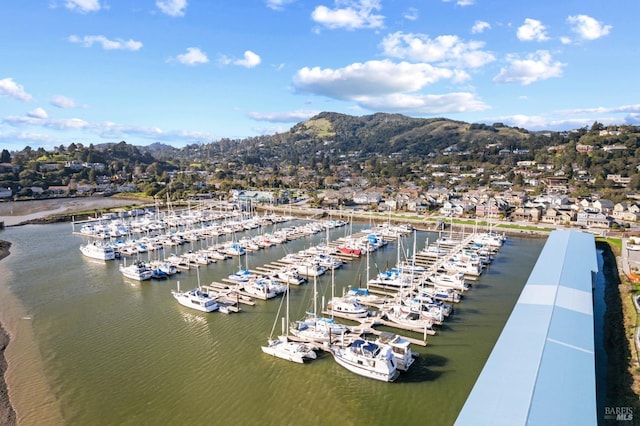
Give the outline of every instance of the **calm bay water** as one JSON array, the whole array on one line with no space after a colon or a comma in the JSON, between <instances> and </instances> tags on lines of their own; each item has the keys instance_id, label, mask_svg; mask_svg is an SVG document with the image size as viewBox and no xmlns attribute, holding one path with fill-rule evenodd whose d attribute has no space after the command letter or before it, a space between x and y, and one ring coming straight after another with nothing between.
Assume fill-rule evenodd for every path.
<instances>
[{"instance_id":1,"label":"calm bay water","mask_svg":"<svg viewBox=\"0 0 640 426\"><path fill-rule=\"evenodd\" d=\"M383 383L357 376L337 365L327 353L302 366L265 355L261 350L274 324L280 300L257 301L255 306L242 306L243 312L231 315L200 313L180 306L169 293L179 280L183 289L197 286L196 272L187 270L166 281L136 282L121 277L117 262L92 261L82 256L78 249L86 238L72 235L70 224L12 227L0 235L13 243L11 256L0 262L0 275L17 299L31 328L48 389L54 397L65 424L101 425L118 424L341 424L345 425L414 424L452 425L514 305L545 241L541 239L508 239L491 266L475 284L436 335L428 337L428 347L412 346L421 355L415 364L394 383ZM319 234L248 255L242 266L256 267L320 242L326 235ZM365 258L347 264L335 274L336 294L341 294L343 287L364 285L367 274ZM220 280L239 268L237 258L200 267L201 284ZM311 306L312 284L291 288L291 319L301 318ZM370 257L369 275L395 264L397 257L396 243L391 243ZM318 280L320 297L331 297L330 275ZM427 239L434 241L437 234L418 232L415 247L422 249ZM345 228L332 231L331 240L345 235ZM38 423L38 413L29 413L28 422ZM398 333L417 338L422 337L405 331ZM2 299L0 309L6 309L7 300ZM362 227L353 224L353 232Z\"/></svg>"}]
</instances>

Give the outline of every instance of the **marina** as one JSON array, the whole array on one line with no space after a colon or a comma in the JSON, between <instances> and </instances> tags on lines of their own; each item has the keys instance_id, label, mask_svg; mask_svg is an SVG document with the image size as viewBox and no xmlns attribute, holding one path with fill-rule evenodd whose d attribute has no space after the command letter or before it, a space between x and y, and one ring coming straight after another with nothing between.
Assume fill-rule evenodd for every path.
<instances>
[{"instance_id":1,"label":"marina","mask_svg":"<svg viewBox=\"0 0 640 426\"><path fill-rule=\"evenodd\" d=\"M141 388L156 389L151 403L176 408L185 404L198 403L197 413L180 413L197 425L196 417L213 410L226 418L235 418L237 409L244 413L238 424L250 424L258 420L282 423L281 412L290 412L273 398L253 389L256 380L266 386L287 388L285 395L307 395L306 383L317 382L314 392L325 388L319 401L312 402L308 413L297 412L288 422L305 421L315 425L328 404L334 413L345 399L364 402L367 411L356 410L336 417L329 412L328 420L341 421L354 417L377 425L387 419L414 419L420 414L449 424L463 403L499 331L508 314L507 304L513 304L526 277L518 271L532 264L543 243L536 240L508 240L494 261L473 284L452 316L445 320L426 346L412 343L423 340L423 334L379 325L365 339L372 341L386 333L406 336L417 356L411 366L390 385L356 375L334 362L330 353L324 351L303 367L263 354L261 348L273 325L281 299L261 300L230 291L236 285L223 281L238 270L238 258L233 258L183 270L167 280L129 281L118 272L118 264L124 261L94 263L79 254L65 260L65 271L53 283L37 283L28 287L16 286L15 291L30 303L29 312L34 314L33 324L40 343L56 354L49 379L60 390L57 395L68 421L86 423L88 412L108 418L115 424L136 417L131 411L117 408L132 405L131 400L142 402L144 398L124 395L100 398L91 389L102 387L117 389L121 374L108 374L115 370L136 372ZM364 252L358 257L349 257L333 273L336 288L332 290L332 274L328 271L317 277L319 314L330 315L325 306L332 296L345 294L349 289L366 288L367 260ZM183 288L197 288L197 273L204 289L229 292L226 297L240 313L228 316L215 312L209 314L186 308L175 301L171 294L178 280ZM246 254L248 269L254 273L269 273L285 255L323 244L327 235L317 233ZM38 301L43 296L31 294L31 290L46 290L48 285L65 289L85 301L73 311L72 326L59 327L62 318L50 302L42 306ZM290 286L291 319L302 319L311 308L313 277L308 277L306 282ZM369 271L372 276L389 267L397 266L397 242L390 243L369 254ZM38 249L49 250L61 243L77 247L87 241L85 236L70 235L68 225L46 225L57 240ZM68 352L84 341L83 337L70 347L69 342L78 333L93 343L96 335L113 336L101 343L98 353L82 355L82 351ZM15 254L0 266L22 274L18 262L24 253L18 237ZM438 234L418 232L416 247L424 247L427 241L436 241ZM347 234L347 226L330 230L330 241L336 241ZM214 384L233 381L223 395L215 390ZM209 382L200 386L194 375L205 370ZM142 371L133 356L145 352L145 367ZM244 355L242 365L230 345L241 348ZM359 322L340 318L335 319L353 327L362 326ZM365 225L353 224L352 235L364 232ZM250 408L248 400L264 399L259 408ZM163 408L163 421L178 418ZM365 402L373 399L387 401L384 407ZM146 421L160 414L144 409ZM182 248L196 247L199 242L183 243ZM170 364L180 369L181 375L172 374ZM121 359L106 354L122 353L124 347L126 352ZM354 392L366 383L367 393ZM95 303L99 303L102 314L96 315ZM77 399L78 391L84 388L83 397ZM80 274L85 278L73 278L68 274ZM18 231L37 232L30 227ZM9 229L6 233L16 233L19 229ZM181 384L189 382L188 392ZM452 407L443 411L436 406ZM53 287L47 294L57 294Z\"/></svg>"},{"instance_id":2,"label":"marina","mask_svg":"<svg viewBox=\"0 0 640 426\"><path fill-rule=\"evenodd\" d=\"M439 234L434 244L426 243L418 252L416 232L411 226L387 223L366 227L354 233L351 226L345 235L332 240L328 231L348 225L343 220L299 221L294 225L287 225L295 218L276 215L247 216L243 213L215 212L201 208L181 212L143 211L128 221L112 216L80 223L80 231L76 233L76 223L72 223L73 233L94 239L79 248L86 255L86 248L108 250L125 262L118 267L126 278L142 281L170 277L161 265L168 263L174 270L196 268L197 288L185 291L171 290L172 295L181 305L205 312L240 312L240 303L255 305L254 299L266 301L286 293L287 311L283 333L276 339L271 336L263 352L298 363L311 358L309 348L322 349L332 354L337 363L357 374L384 381L397 380L395 361L388 361L392 346L363 340L367 334L381 336L380 326L422 335L422 339L397 335L404 342L427 346L427 335L433 335L454 310L443 298L459 303L464 292L469 290L467 279L475 281L493 260L506 240L506 236L488 232ZM321 233L326 237L321 243L287 254L278 260L248 269L248 254ZM366 288L342 288L343 296L336 296L335 273L346 263L365 256L366 260ZM304 319L289 323L289 283L300 285L311 280L313 284L312 308ZM211 263L238 258L238 269L219 281L203 285L200 280L200 269ZM388 245L390 241L395 242L397 254L396 265L370 278L370 254ZM318 309L317 279L329 271L331 278L331 295L326 305L324 296ZM187 244L189 248L173 252L166 261L156 256L155 264L141 260L141 256L151 251L163 253L165 249ZM261 227L282 224L280 229L268 234ZM413 250L407 248L410 235L413 240ZM222 244L216 239L221 235L228 236ZM376 370L387 363L385 371ZM198 250L193 246L200 241Z\"/></svg>"}]
</instances>

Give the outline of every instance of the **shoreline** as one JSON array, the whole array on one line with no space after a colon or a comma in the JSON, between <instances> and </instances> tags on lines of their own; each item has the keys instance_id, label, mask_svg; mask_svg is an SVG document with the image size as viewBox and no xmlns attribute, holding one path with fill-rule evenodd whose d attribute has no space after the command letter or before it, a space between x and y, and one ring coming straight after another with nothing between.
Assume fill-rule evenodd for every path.
<instances>
[{"instance_id":1,"label":"shoreline","mask_svg":"<svg viewBox=\"0 0 640 426\"><path fill-rule=\"evenodd\" d=\"M8 388L5 377L8 367L7 361L5 357L5 351L10 342L10 336L7 330L4 329L2 324L0 322L0 424L12 426L17 424L17 416L9 398ZM0 261L9 255L11 243L7 241L0 240Z\"/></svg>"}]
</instances>

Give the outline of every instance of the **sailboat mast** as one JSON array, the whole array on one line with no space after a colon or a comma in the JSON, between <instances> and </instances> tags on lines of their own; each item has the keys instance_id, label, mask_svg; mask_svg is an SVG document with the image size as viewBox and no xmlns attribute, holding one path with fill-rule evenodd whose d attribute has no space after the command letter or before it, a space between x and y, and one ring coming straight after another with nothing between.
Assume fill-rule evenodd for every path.
<instances>
[{"instance_id":1,"label":"sailboat mast","mask_svg":"<svg viewBox=\"0 0 640 426\"><path fill-rule=\"evenodd\" d=\"M369 263L369 243L367 240L367 245L366 264L366 285L367 291L369 288L369 282L370 278L369 271L370 266Z\"/></svg>"},{"instance_id":2,"label":"sailboat mast","mask_svg":"<svg viewBox=\"0 0 640 426\"><path fill-rule=\"evenodd\" d=\"M317 315L317 278L315 274L314 273L314 278L313 295L314 293L313 302L313 312L316 317Z\"/></svg>"},{"instance_id":3,"label":"sailboat mast","mask_svg":"<svg viewBox=\"0 0 640 426\"><path fill-rule=\"evenodd\" d=\"M290 285L291 284L287 283L287 290L286 299L287 297L286 304L286 319L285 324L283 328L284 332L284 335L288 337L289 335L289 297Z\"/></svg>"},{"instance_id":4,"label":"sailboat mast","mask_svg":"<svg viewBox=\"0 0 640 426\"><path fill-rule=\"evenodd\" d=\"M412 262L412 266L415 270L416 251L416 236L417 232L418 231L414 230L414 234L413 249Z\"/></svg>"}]
</instances>

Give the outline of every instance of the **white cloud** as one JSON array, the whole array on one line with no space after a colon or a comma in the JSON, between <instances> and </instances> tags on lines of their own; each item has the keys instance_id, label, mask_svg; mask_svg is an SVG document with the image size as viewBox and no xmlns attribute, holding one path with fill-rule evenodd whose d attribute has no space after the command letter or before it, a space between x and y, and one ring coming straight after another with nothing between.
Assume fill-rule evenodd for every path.
<instances>
[{"instance_id":1,"label":"white cloud","mask_svg":"<svg viewBox=\"0 0 640 426\"><path fill-rule=\"evenodd\" d=\"M253 119L259 121L277 122L286 123L305 121L319 113L319 111L297 110L298 111L276 112L265 113L255 112L251 112L247 115Z\"/></svg>"},{"instance_id":2,"label":"white cloud","mask_svg":"<svg viewBox=\"0 0 640 426\"><path fill-rule=\"evenodd\" d=\"M255 53L248 50L244 52L243 59L234 60L234 64L248 68L252 68L260 64L261 60L260 56Z\"/></svg>"},{"instance_id":3,"label":"white cloud","mask_svg":"<svg viewBox=\"0 0 640 426\"><path fill-rule=\"evenodd\" d=\"M416 61L439 63L448 66L456 66L464 68L478 68L496 59L491 53L481 50L484 46L483 42L475 41L465 42L453 35L442 35L432 39L423 34L396 32L385 37L382 42L383 53L387 56Z\"/></svg>"},{"instance_id":4,"label":"white cloud","mask_svg":"<svg viewBox=\"0 0 640 426\"><path fill-rule=\"evenodd\" d=\"M364 28L379 28L383 27L384 21L384 16L373 13L381 9L380 0L348 0L340 1L336 0L336 5L345 5L342 8L338 7L331 9L325 6L317 6L312 13L311 18L316 22L328 28L333 29L343 28L348 30L352 30Z\"/></svg>"},{"instance_id":5,"label":"white cloud","mask_svg":"<svg viewBox=\"0 0 640 426\"><path fill-rule=\"evenodd\" d=\"M567 45L572 43L572 42L571 38L565 36L561 36L560 39L561 43Z\"/></svg>"},{"instance_id":6,"label":"white cloud","mask_svg":"<svg viewBox=\"0 0 640 426\"><path fill-rule=\"evenodd\" d=\"M544 129L548 122L548 119L542 116L532 115L531 116L522 114L512 114L514 115L502 116L493 118L489 121L504 123L508 125L513 126L529 129L537 128L538 129Z\"/></svg>"},{"instance_id":7,"label":"white cloud","mask_svg":"<svg viewBox=\"0 0 640 426\"><path fill-rule=\"evenodd\" d=\"M261 60L260 56L251 51L247 50L244 53L243 59L234 59L230 57L223 55L220 56L218 62L223 65L235 65L242 66L248 68L252 68L260 64Z\"/></svg>"},{"instance_id":8,"label":"white cloud","mask_svg":"<svg viewBox=\"0 0 640 426\"><path fill-rule=\"evenodd\" d=\"M484 21L477 20L472 27L471 30L472 33L475 34L481 33L488 29L491 29L491 25L488 22Z\"/></svg>"},{"instance_id":9,"label":"white cloud","mask_svg":"<svg viewBox=\"0 0 640 426\"><path fill-rule=\"evenodd\" d=\"M170 143L178 141L190 143L201 141L209 141L214 140L214 136L205 132L178 130L166 130L156 127L146 127L127 125L110 122L99 122L93 123L77 118L53 119L46 117L38 117L38 108L25 116L11 116L3 118L3 122L17 128L43 128L48 132L46 137L39 136L39 134L34 132L10 133L0 134L0 141L5 139L9 141L13 140L51 142L55 140L68 141L71 135L74 140L78 138L78 130L90 135L91 141L97 136L107 140L127 140L135 137L139 137L153 141L165 141ZM52 131L62 132L57 139L50 135Z\"/></svg>"},{"instance_id":10,"label":"white cloud","mask_svg":"<svg viewBox=\"0 0 640 426\"><path fill-rule=\"evenodd\" d=\"M544 41L548 40L548 36L546 34L546 27L541 23L543 22L530 18L526 18L523 25L518 28L517 32L517 36L519 40L524 41Z\"/></svg>"},{"instance_id":11,"label":"white cloud","mask_svg":"<svg viewBox=\"0 0 640 426\"><path fill-rule=\"evenodd\" d=\"M26 101L30 101L33 97L25 91L23 86L18 84L11 78L5 78L0 80L0 96L5 97L11 97L19 100Z\"/></svg>"},{"instance_id":12,"label":"white cloud","mask_svg":"<svg viewBox=\"0 0 640 426\"><path fill-rule=\"evenodd\" d=\"M56 107L65 109L68 108L75 108L77 105L76 101L70 98L60 95L56 95L51 99L50 104Z\"/></svg>"},{"instance_id":13,"label":"white cloud","mask_svg":"<svg viewBox=\"0 0 640 426\"><path fill-rule=\"evenodd\" d=\"M6 117L3 121L14 126L31 125L40 125L46 128L60 130L67 130L88 128L90 124L84 120L78 118L62 119L53 119L38 117L29 115L27 116L12 116Z\"/></svg>"},{"instance_id":14,"label":"white cloud","mask_svg":"<svg viewBox=\"0 0 640 426\"><path fill-rule=\"evenodd\" d=\"M48 114L47 113L43 108L39 107L32 111L27 113L27 116L33 118L40 119L44 119L48 118Z\"/></svg>"},{"instance_id":15,"label":"white cloud","mask_svg":"<svg viewBox=\"0 0 640 426\"><path fill-rule=\"evenodd\" d=\"M415 92L428 85L444 79L455 79L459 77L455 72L445 68L438 68L424 63L414 64L406 62L396 63L388 60L370 61L363 63L355 63L343 68L335 69L313 67L315 68L304 67L297 72L294 78L294 85L298 90L344 100L356 100L360 97L371 96L381 96L401 92Z\"/></svg>"},{"instance_id":16,"label":"white cloud","mask_svg":"<svg viewBox=\"0 0 640 426\"><path fill-rule=\"evenodd\" d=\"M266 6L271 9L279 11L284 9L284 5L285 6L291 3L295 2L295 0L266 0Z\"/></svg>"},{"instance_id":17,"label":"white cloud","mask_svg":"<svg viewBox=\"0 0 640 426\"><path fill-rule=\"evenodd\" d=\"M418 19L419 15L418 11L416 8L410 7L404 12L403 17L408 20L414 21Z\"/></svg>"},{"instance_id":18,"label":"white cloud","mask_svg":"<svg viewBox=\"0 0 640 426\"><path fill-rule=\"evenodd\" d=\"M480 100L473 93L456 92L458 93L438 94L409 94L397 93L379 97L363 97L357 100L360 105L372 111L381 111L396 112L410 114L427 114L431 115L466 112L486 110L490 107Z\"/></svg>"},{"instance_id":19,"label":"white cloud","mask_svg":"<svg viewBox=\"0 0 640 426\"><path fill-rule=\"evenodd\" d=\"M640 113L640 104L633 104L631 105L624 105L616 107L605 107L585 108L565 110L558 111L559 113L568 114L576 114L591 113L600 114L623 113Z\"/></svg>"},{"instance_id":20,"label":"white cloud","mask_svg":"<svg viewBox=\"0 0 640 426\"><path fill-rule=\"evenodd\" d=\"M605 25L593 18L587 15L576 15L567 17L567 22L572 25L572 29L581 39L588 40L595 40L609 34L612 27L611 25Z\"/></svg>"},{"instance_id":21,"label":"white cloud","mask_svg":"<svg viewBox=\"0 0 640 426\"><path fill-rule=\"evenodd\" d=\"M185 10L187 6L187 0L157 0L155 4L159 8L161 12L167 15L174 17L181 17L185 15Z\"/></svg>"},{"instance_id":22,"label":"white cloud","mask_svg":"<svg viewBox=\"0 0 640 426\"><path fill-rule=\"evenodd\" d=\"M456 3L457 6L466 7L464 6L469 6L475 4L475 0L457 0ZM451 1L452 0L444 0L442 1L447 3Z\"/></svg>"},{"instance_id":23,"label":"white cloud","mask_svg":"<svg viewBox=\"0 0 640 426\"><path fill-rule=\"evenodd\" d=\"M520 127L535 131L538 130L561 131L570 130L592 125L595 120L605 125L626 123L630 124L628 116L623 119L611 117L580 117L562 118L554 116L534 115L515 114L511 115L491 118L483 121L488 122L501 122L507 125Z\"/></svg>"},{"instance_id":24,"label":"white cloud","mask_svg":"<svg viewBox=\"0 0 640 426\"><path fill-rule=\"evenodd\" d=\"M47 148L47 147L52 148L61 144L68 143L68 138L58 138L54 137L48 132L44 134L29 132L8 132L6 133L0 133L0 140L3 144L14 145L12 149L19 150L29 145Z\"/></svg>"},{"instance_id":25,"label":"white cloud","mask_svg":"<svg viewBox=\"0 0 640 426\"><path fill-rule=\"evenodd\" d=\"M603 107L581 108L558 110L541 115L533 115L517 114L499 117L483 120L487 122L502 122L506 124L534 130L548 130L557 131L574 129L586 126L591 126L595 120L606 125L637 124L640 117L640 104L632 104L613 107Z\"/></svg>"},{"instance_id":26,"label":"white cloud","mask_svg":"<svg viewBox=\"0 0 640 426\"><path fill-rule=\"evenodd\" d=\"M186 53L177 55L176 59L181 63L187 65L194 65L206 63L209 61L207 55L198 48L194 47L188 47Z\"/></svg>"},{"instance_id":27,"label":"white cloud","mask_svg":"<svg viewBox=\"0 0 640 426\"><path fill-rule=\"evenodd\" d=\"M68 40L73 43L78 43L86 47L90 47L94 44L100 44L104 50L123 50L136 51L143 47L142 42L136 41L131 39L127 40L119 39L111 40L102 35L95 35L80 37L71 34L68 38Z\"/></svg>"},{"instance_id":28,"label":"white cloud","mask_svg":"<svg viewBox=\"0 0 640 426\"><path fill-rule=\"evenodd\" d=\"M101 8L100 2L97 0L66 0L63 6L69 10L81 13L96 12L100 10Z\"/></svg>"},{"instance_id":29,"label":"white cloud","mask_svg":"<svg viewBox=\"0 0 640 426\"><path fill-rule=\"evenodd\" d=\"M415 93L427 86L444 79L456 80L460 78L457 72L444 68L438 68L424 63L414 64L406 62L396 63L389 60L355 63L341 69L301 68L294 78L294 85L297 90L331 98L356 102L361 108L373 111L391 111L409 114L438 114L467 111L478 111L489 107L470 93L429 94Z\"/></svg>"},{"instance_id":30,"label":"white cloud","mask_svg":"<svg viewBox=\"0 0 640 426\"><path fill-rule=\"evenodd\" d=\"M536 81L561 76L563 68L566 64L557 61L553 62L550 53L545 50L540 50L529 55L524 59L520 59L516 56L508 56L509 66L502 68L500 72L493 80L496 83L519 83L523 85L527 85Z\"/></svg>"}]
</instances>

